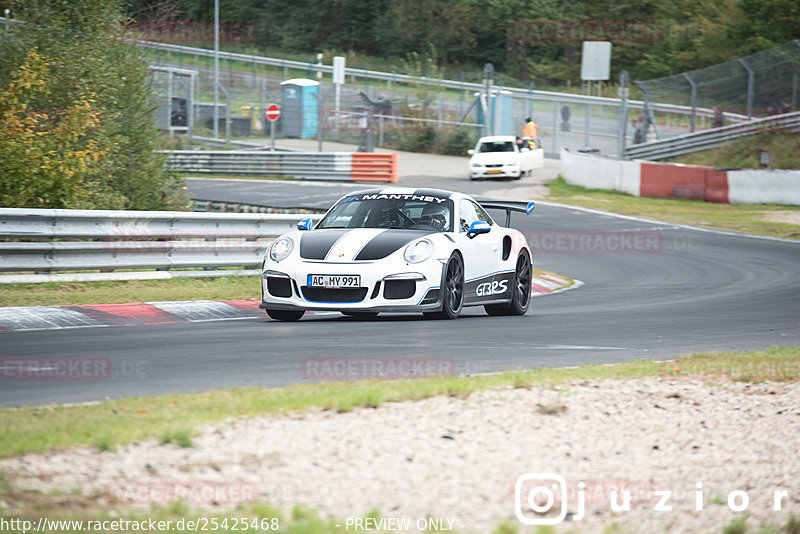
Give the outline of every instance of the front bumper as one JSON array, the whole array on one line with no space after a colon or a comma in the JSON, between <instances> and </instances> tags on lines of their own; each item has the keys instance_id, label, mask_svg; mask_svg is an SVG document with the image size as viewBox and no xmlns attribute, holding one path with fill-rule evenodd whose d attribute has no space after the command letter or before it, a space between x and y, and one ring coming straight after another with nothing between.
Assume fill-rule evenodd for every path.
<instances>
[{"instance_id":1,"label":"front bumper","mask_svg":"<svg viewBox=\"0 0 800 534\"><path fill-rule=\"evenodd\" d=\"M433 311L441 309L441 292L439 288L445 263L435 258L418 264L406 264L399 268L372 262L340 263L308 261L272 263L268 261L262 274L262 302L259 308L278 310L322 310L335 311L406 312ZM333 289L310 288L307 284L309 275L337 275L346 276L359 275L361 279L359 288Z\"/></svg>"},{"instance_id":2,"label":"front bumper","mask_svg":"<svg viewBox=\"0 0 800 534\"><path fill-rule=\"evenodd\" d=\"M509 177L514 178L520 177L521 169L519 166L515 167L506 166L502 167L489 168L483 167L470 167L470 178L507 178Z\"/></svg>"}]
</instances>

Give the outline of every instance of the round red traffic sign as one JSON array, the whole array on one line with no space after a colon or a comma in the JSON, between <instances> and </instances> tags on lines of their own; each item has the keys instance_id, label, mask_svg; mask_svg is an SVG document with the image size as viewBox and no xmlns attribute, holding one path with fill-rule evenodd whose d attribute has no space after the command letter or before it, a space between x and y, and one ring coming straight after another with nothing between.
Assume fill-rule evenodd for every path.
<instances>
[{"instance_id":1,"label":"round red traffic sign","mask_svg":"<svg viewBox=\"0 0 800 534\"><path fill-rule=\"evenodd\" d=\"M273 122L277 120L280 116L280 107L276 104L270 104L266 109L266 117L269 121Z\"/></svg>"}]
</instances>

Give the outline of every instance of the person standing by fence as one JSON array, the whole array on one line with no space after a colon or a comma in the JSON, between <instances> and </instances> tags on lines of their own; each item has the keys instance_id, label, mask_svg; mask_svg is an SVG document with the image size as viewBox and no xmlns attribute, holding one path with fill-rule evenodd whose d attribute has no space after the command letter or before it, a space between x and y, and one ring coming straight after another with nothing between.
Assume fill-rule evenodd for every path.
<instances>
[{"instance_id":1,"label":"person standing by fence","mask_svg":"<svg viewBox=\"0 0 800 534\"><path fill-rule=\"evenodd\" d=\"M529 117L525 121L525 125L523 128L523 139L529 143L531 149L535 149L537 140L538 129L538 125Z\"/></svg>"}]
</instances>

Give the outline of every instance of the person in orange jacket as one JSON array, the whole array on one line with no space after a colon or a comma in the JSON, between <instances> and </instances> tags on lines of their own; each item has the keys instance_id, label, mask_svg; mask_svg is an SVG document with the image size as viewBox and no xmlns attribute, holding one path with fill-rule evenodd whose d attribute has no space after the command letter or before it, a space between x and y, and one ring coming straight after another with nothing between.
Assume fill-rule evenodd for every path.
<instances>
[{"instance_id":1,"label":"person in orange jacket","mask_svg":"<svg viewBox=\"0 0 800 534\"><path fill-rule=\"evenodd\" d=\"M537 140L538 126L529 116L525 121L525 125L523 128L523 133L522 137L528 142L531 149L535 149Z\"/></svg>"}]
</instances>

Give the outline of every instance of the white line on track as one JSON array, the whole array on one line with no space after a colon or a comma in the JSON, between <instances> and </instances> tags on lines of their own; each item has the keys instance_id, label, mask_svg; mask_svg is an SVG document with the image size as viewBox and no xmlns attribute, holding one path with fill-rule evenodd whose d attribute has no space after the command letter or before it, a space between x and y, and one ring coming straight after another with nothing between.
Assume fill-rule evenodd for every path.
<instances>
[{"instance_id":1,"label":"white line on track","mask_svg":"<svg viewBox=\"0 0 800 534\"><path fill-rule=\"evenodd\" d=\"M678 228L721 235L737 237L742 237L788 243L800 244L800 240L798 240L753 234L744 233L678 223L643 217L619 214L602 210L567 204L536 200L536 204L570 209L582 212L628 220L650 224L665 225L669 228L677 229Z\"/></svg>"}]
</instances>

